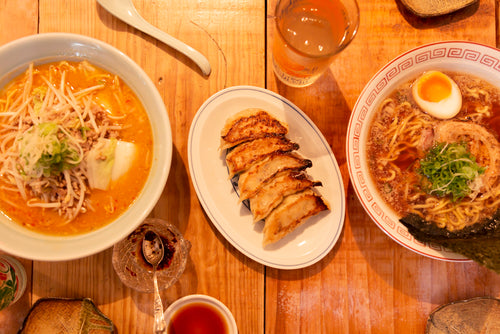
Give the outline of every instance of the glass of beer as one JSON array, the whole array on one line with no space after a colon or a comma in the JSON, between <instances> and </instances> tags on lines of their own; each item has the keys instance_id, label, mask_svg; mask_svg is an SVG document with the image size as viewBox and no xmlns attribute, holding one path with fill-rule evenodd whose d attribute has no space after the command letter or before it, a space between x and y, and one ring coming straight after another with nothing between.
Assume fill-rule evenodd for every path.
<instances>
[{"instance_id":1,"label":"glass of beer","mask_svg":"<svg viewBox=\"0 0 500 334\"><path fill-rule=\"evenodd\" d=\"M354 39L359 23L359 10L356 0L280 0L276 7L275 18L276 28L272 51L273 57L273 68L278 79L287 85L294 87L304 87L312 84L317 78L321 76L331 63L335 55L341 51Z\"/></svg>"}]
</instances>

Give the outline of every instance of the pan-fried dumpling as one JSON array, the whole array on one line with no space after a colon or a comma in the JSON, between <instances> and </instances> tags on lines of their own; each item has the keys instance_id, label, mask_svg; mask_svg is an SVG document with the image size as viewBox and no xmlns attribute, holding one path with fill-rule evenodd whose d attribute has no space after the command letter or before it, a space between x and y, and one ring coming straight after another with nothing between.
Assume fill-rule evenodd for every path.
<instances>
[{"instance_id":1,"label":"pan-fried dumpling","mask_svg":"<svg viewBox=\"0 0 500 334\"><path fill-rule=\"evenodd\" d=\"M329 209L328 205L321 196L315 193L312 189L309 188L304 191L287 196L278 207L273 210L265 220L265 223L263 231L264 235L263 244L265 246L275 242L281 239L306 221L310 217L317 214L322 211Z\"/></svg>"},{"instance_id":2,"label":"pan-fried dumpling","mask_svg":"<svg viewBox=\"0 0 500 334\"><path fill-rule=\"evenodd\" d=\"M238 182L240 201L248 201L255 221L264 220L263 242L264 246L279 240L303 223L310 217L324 210L328 210L329 206L319 193L315 191L312 187L321 186L321 182L311 180L304 170L312 166L312 162L295 152L299 148L298 144L292 142L285 136L288 132L288 125L278 120L263 110L255 108L241 111L226 121L225 125L221 132L221 138L220 150L228 150L226 157L226 163L232 183Z\"/></svg>"},{"instance_id":3,"label":"pan-fried dumpling","mask_svg":"<svg viewBox=\"0 0 500 334\"><path fill-rule=\"evenodd\" d=\"M295 153L281 153L277 152L251 166L248 170L240 174L238 182L238 186L240 193L240 201L250 198L256 194L266 181L270 180L273 176L280 172L287 170L303 170L312 166L311 160L305 159Z\"/></svg>"},{"instance_id":4,"label":"pan-fried dumpling","mask_svg":"<svg viewBox=\"0 0 500 334\"><path fill-rule=\"evenodd\" d=\"M221 142L220 149L222 150L233 147L241 143L252 140L268 136L285 136L288 132L288 125L285 123L278 120L265 111L257 108L249 108L238 113L226 121L226 123L221 132Z\"/></svg>"},{"instance_id":5,"label":"pan-fried dumpling","mask_svg":"<svg viewBox=\"0 0 500 334\"><path fill-rule=\"evenodd\" d=\"M268 137L261 138L240 144L228 153L226 157L226 163L229 170L229 177L231 178L236 174L240 173L248 169L253 164L258 161L275 152L288 152L299 149L299 145L290 141L290 140L285 137L266 136Z\"/></svg>"},{"instance_id":6,"label":"pan-fried dumpling","mask_svg":"<svg viewBox=\"0 0 500 334\"><path fill-rule=\"evenodd\" d=\"M321 182L317 181L313 181L309 179L306 173L294 171L285 171L287 172L280 173L267 182L254 196L249 199L250 207L255 222L256 222L265 218L270 214L270 212L282 202L284 197L302 191L307 188L321 185Z\"/></svg>"}]
</instances>

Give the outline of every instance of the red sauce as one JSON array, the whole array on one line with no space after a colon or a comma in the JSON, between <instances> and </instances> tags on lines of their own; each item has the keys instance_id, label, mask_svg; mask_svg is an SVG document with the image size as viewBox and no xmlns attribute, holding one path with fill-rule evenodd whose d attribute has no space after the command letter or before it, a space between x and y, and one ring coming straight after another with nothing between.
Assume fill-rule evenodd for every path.
<instances>
[{"instance_id":1,"label":"red sauce","mask_svg":"<svg viewBox=\"0 0 500 334\"><path fill-rule=\"evenodd\" d=\"M168 334L229 334L228 326L222 314L214 307L205 303L199 302L186 305L182 307L173 315L167 331Z\"/></svg>"},{"instance_id":2,"label":"red sauce","mask_svg":"<svg viewBox=\"0 0 500 334\"><path fill-rule=\"evenodd\" d=\"M402 171L406 170L414 163L419 159L418 152L416 148L411 148L401 153L395 161L394 160L395 165L399 167Z\"/></svg>"},{"instance_id":3,"label":"red sauce","mask_svg":"<svg viewBox=\"0 0 500 334\"><path fill-rule=\"evenodd\" d=\"M497 136L500 136L500 104L496 103L492 103L492 115L494 115L488 122L489 127L493 130L495 131Z\"/></svg>"}]
</instances>

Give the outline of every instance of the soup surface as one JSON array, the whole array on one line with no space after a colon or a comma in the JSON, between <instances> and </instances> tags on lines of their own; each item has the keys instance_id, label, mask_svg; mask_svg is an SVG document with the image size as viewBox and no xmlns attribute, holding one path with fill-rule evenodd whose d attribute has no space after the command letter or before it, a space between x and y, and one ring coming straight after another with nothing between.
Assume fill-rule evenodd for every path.
<instances>
[{"instance_id":1,"label":"soup surface","mask_svg":"<svg viewBox=\"0 0 500 334\"><path fill-rule=\"evenodd\" d=\"M460 229L490 217L500 206L500 145L498 141L500 133L500 89L474 76L458 73L446 73L458 86L462 95L460 111L454 117L447 119L439 119L423 111L416 102L412 94L412 80L403 84L382 102L370 126L367 147L367 155L370 172L381 196L401 217L411 214L417 214L426 220L451 231ZM432 174L439 166L447 170L442 174ZM436 178L443 178L441 185L435 187Z\"/></svg>"},{"instance_id":2,"label":"soup surface","mask_svg":"<svg viewBox=\"0 0 500 334\"><path fill-rule=\"evenodd\" d=\"M183 306L173 314L172 318L167 330L167 334L225 334L229 333L227 324L222 314L212 305L201 302L195 302L197 303L188 304Z\"/></svg>"},{"instance_id":3,"label":"soup surface","mask_svg":"<svg viewBox=\"0 0 500 334\"><path fill-rule=\"evenodd\" d=\"M136 199L144 186L151 167L153 142L151 125L142 104L127 85L116 76L87 62L62 62L37 65L30 65L26 72L15 79L0 91L0 210L15 222L39 232L56 235L68 235L89 232L107 224L122 214Z\"/></svg>"}]
</instances>

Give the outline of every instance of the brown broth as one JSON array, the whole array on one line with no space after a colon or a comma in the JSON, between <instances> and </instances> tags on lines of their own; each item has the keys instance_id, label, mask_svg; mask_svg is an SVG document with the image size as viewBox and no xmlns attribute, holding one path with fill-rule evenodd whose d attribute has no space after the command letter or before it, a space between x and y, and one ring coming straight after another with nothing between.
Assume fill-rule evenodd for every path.
<instances>
[{"instance_id":1,"label":"brown broth","mask_svg":"<svg viewBox=\"0 0 500 334\"><path fill-rule=\"evenodd\" d=\"M407 215L414 206L423 204L432 195L426 195L420 187L420 176L417 171L419 164L419 160L425 156L429 148L422 144L426 138L432 138L432 133L439 122L446 122L434 118L421 111L411 96L411 82L405 82L387 97L394 101L394 105L408 107L401 107L398 112L393 112L391 107L385 111L378 110L370 126L370 132L367 142L367 152L368 164L372 178L385 202L395 210L400 217ZM461 111L450 121L458 121L477 124L482 126L498 140L500 136L500 89L471 75L456 73L446 73L456 82L462 92L463 97ZM407 138L398 133L401 143L407 143L414 142L415 144L407 145L391 163L385 165L381 162L389 156L389 148L398 146L390 146L393 134L387 135L388 130L396 120L400 123L416 110L420 110L420 113L425 120L420 127L415 126L415 135ZM482 210L481 215L488 217L496 207ZM477 110L487 106L489 112L478 115ZM424 208L422 214L428 215ZM398 124L399 130L403 129ZM391 175L394 170L398 170Z\"/></svg>"},{"instance_id":2,"label":"brown broth","mask_svg":"<svg viewBox=\"0 0 500 334\"><path fill-rule=\"evenodd\" d=\"M28 207L19 193L10 191L0 191L0 210L12 220L28 228L42 233L54 235L70 235L84 233L97 229L109 223L125 212L137 198L145 184L149 174L152 162L152 152L153 142L152 131L148 116L139 100L127 85L121 80L116 81L115 76L93 65L96 69L94 76L88 76L80 72L68 72L66 79L74 91L99 84L104 84L105 88L95 97L104 107L113 116L127 114L123 120L114 120L115 124L121 125L127 129L121 131L117 139L135 143L137 150L137 155L128 172L112 184L109 190L105 191L92 189L88 197L93 209L79 215L68 224L53 210L34 207ZM124 97L123 101L117 101L113 95L111 85L118 85ZM46 74L51 66L58 66L59 62L35 66L36 70ZM4 98L5 93L8 88L20 83L23 76L17 78L0 93L0 99ZM34 81L33 87L40 83ZM0 178L0 186L4 182ZM78 63L68 62L73 65Z\"/></svg>"},{"instance_id":3,"label":"brown broth","mask_svg":"<svg viewBox=\"0 0 500 334\"><path fill-rule=\"evenodd\" d=\"M228 334L228 325L222 314L214 307L208 304L200 302L196 302L183 306L173 314L167 332L169 334L191 334L195 333L200 334Z\"/></svg>"}]
</instances>

